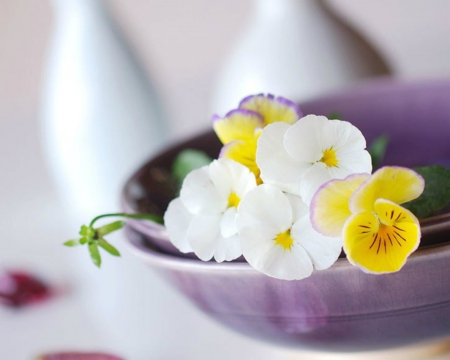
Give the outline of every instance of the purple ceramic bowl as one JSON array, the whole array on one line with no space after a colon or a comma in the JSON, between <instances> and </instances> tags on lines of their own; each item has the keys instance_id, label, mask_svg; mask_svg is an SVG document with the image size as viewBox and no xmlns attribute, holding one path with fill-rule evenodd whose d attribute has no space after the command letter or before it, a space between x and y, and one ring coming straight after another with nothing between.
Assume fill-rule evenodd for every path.
<instances>
[{"instance_id":1,"label":"purple ceramic bowl","mask_svg":"<svg viewBox=\"0 0 450 360\"><path fill-rule=\"evenodd\" d=\"M340 259L330 269L314 272L310 278L298 281L284 281L271 278L257 272L244 262L221 263L203 262L178 253L168 242L164 227L149 223L133 221L127 233L132 251L151 266L157 269L198 307L220 322L238 331L257 338L275 343L327 351L359 351L381 349L431 340L450 335L450 232L443 230L423 238L423 243L428 245L417 250L400 272L386 275L368 275L348 263L346 259ZM303 112L327 115L335 113L359 127L369 142L382 133L389 133L391 141L384 163L391 165L418 166L430 164L450 165L450 81L405 84L384 81L316 100L302 105ZM163 211L171 197L165 197L167 182L164 178L174 156L183 148L199 148L216 157L221 146L213 134L209 132L164 152L142 167L127 183L123 192L123 203L126 211L145 211L155 205L157 211Z\"/></svg>"}]
</instances>

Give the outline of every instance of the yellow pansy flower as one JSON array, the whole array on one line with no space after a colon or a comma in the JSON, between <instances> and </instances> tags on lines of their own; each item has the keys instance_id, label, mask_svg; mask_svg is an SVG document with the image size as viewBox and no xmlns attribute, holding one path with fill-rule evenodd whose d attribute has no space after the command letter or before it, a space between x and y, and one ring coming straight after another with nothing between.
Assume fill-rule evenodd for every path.
<instances>
[{"instance_id":1,"label":"yellow pansy flower","mask_svg":"<svg viewBox=\"0 0 450 360\"><path fill-rule=\"evenodd\" d=\"M315 229L325 235L332 236L342 236L345 252L349 261L366 272L377 274L395 272L401 269L409 256L419 246L421 234L419 221L411 212L399 205L419 197L424 189L424 181L422 177L411 169L399 167L383 167L372 175L364 174L357 174L351 175L343 180L333 180L326 183L315 194L311 203L311 220Z\"/></svg>"}]
</instances>

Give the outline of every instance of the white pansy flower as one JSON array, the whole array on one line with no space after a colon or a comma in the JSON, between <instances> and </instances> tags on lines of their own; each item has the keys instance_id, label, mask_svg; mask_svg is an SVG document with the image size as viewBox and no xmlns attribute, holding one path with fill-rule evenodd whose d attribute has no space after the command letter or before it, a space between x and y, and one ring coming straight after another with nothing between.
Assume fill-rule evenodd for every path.
<instances>
[{"instance_id":1,"label":"white pansy flower","mask_svg":"<svg viewBox=\"0 0 450 360\"><path fill-rule=\"evenodd\" d=\"M242 199L238 209L237 223L244 257L252 267L265 274L276 278L288 280L301 279L308 277L314 269L321 270L330 267L337 259L341 251L342 242L341 238L332 238L323 236L314 230L310 222L309 209L298 196L284 193L275 186L264 184L252 190Z\"/></svg>"},{"instance_id":2,"label":"white pansy flower","mask_svg":"<svg viewBox=\"0 0 450 360\"><path fill-rule=\"evenodd\" d=\"M370 154L365 150L366 142L360 130L348 122L336 120L328 120L325 116L308 115L292 125L281 123L270 124L264 130L258 141L256 157L257 164L261 171L261 177L264 183L273 184L288 192L299 195L308 205L319 186L332 179L342 179L353 173L371 173L372 167Z\"/></svg>"},{"instance_id":3,"label":"white pansy flower","mask_svg":"<svg viewBox=\"0 0 450 360\"><path fill-rule=\"evenodd\" d=\"M232 260L242 255L235 219L239 202L248 191L256 187L256 181L254 176L248 168L232 160L226 159L215 160L209 165L193 171L187 175L183 183L179 198L172 200L164 216L165 225L172 243L182 252L194 252L201 260L208 261L213 257L219 262Z\"/></svg>"}]
</instances>

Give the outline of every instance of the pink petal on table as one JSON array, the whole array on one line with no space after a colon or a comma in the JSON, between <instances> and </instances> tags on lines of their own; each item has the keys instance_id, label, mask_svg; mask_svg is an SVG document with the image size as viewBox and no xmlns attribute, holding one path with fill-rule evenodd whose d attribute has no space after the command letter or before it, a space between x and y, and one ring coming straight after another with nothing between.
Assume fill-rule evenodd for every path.
<instances>
[{"instance_id":1,"label":"pink petal on table","mask_svg":"<svg viewBox=\"0 0 450 360\"><path fill-rule=\"evenodd\" d=\"M0 302L11 307L20 307L24 306L47 299L51 294L49 286L32 274L22 271L9 271L0 275Z\"/></svg>"}]
</instances>

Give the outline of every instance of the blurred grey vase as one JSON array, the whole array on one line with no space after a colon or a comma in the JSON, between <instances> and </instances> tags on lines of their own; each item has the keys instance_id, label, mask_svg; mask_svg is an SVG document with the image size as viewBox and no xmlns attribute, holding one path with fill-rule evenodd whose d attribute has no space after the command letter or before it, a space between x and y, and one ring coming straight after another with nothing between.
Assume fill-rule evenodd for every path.
<instances>
[{"instance_id":1,"label":"blurred grey vase","mask_svg":"<svg viewBox=\"0 0 450 360\"><path fill-rule=\"evenodd\" d=\"M154 91L145 74L129 51L107 13L103 2L96 0L53 0L55 24L46 72L42 114L43 143L50 171L68 216L71 229L67 236L75 236L78 227L100 213L113 212L118 209L118 197L123 180L148 157L152 155L160 148L167 137L166 124ZM155 346L138 335L142 333L142 327L152 320L142 313L142 307L150 301L151 277L142 274L141 265L124 255L121 261L114 259L104 259L104 271L99 271L90 262L87 249L81 248L68 253L67 266L73 268L72 276L77 285L77 292L86 308L87 314L85 321L87 330L98 326L98 342L100 347L126 354L132 359L141 359L138 354ZM113 238L114 245L121 249L121 243ZM128 337L126 341L123 336L125 330ZM129 278L140 279L133 283Z\"/></svg>"},{"instance_id":2,"label":"blurred grey vase","mask_svg":"<svg viewBox=\"0 0 450 360\"><path fill-rule=\"evenodd\" d=\"M311 0L253 0L252 13L244 30L220 71L213 97L212 110L221 114L237 106L240 99L252 93L268 92L287 97L297 101L303 101L324 93L338 89L366 77L385 75L389 73L387 66L380 56L363 38L334 16L321 1Z\"/></svg>"},{"instance_id":3,"label":"blurred grey vase","mask_svg":"<svg viewBox=\"0 0 450 360\"><path fill-rule=\"evenodd\" d=\"M154 91L145 74L128 50L110 19L101 0L54 0L55 27L46 72L43 107L43 125L44 144L51 171L64 201L73 212L94 215L99 212L112 211L118 207L117 198L121 184L125 177L150 155L160 148L167 135L164 119Z\"/></svg>"}]
</instances>

